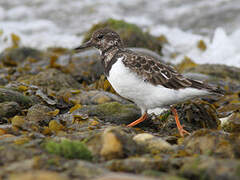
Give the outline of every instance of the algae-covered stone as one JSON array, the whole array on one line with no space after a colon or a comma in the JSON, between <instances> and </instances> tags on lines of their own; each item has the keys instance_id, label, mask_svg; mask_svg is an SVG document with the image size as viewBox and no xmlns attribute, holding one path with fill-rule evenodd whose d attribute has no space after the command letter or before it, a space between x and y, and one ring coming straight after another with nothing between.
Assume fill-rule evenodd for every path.
<instances>
[{"instance_id":1,"label":"algae-covered stone","mask_svg":"<svg viewBox=\"0 0 240 180\"><path fill-rule=\"evenodd\" d=\"M31 97L30 97L23 95L20 93L16 91L14 91L10 89L4 88L0 88L0 102L10 101L15 102L22 106L22 107L26 107L25 108L30 106L34 103Z\"/></svg>"},{"instance_id":2,"label":"algae-covered stone","mask_svg":"<svg viewBox=\"0 0 240 180\"><path fill-rule=\"evenodd\" d=\"M2 118L5 117L7 118L12 117L18 113L19 113L21 109L18 103L14 102L4 102L0 103L0 122Z\"/></svg>"},{"instance_id":3,"label":"algae-covered stone","mask_svg":"<svg viewBox=\"0 0 240 180\"><path fill-rule=\"evenodd\" d=\"M156 159L155 158L139 157L131 157L133 158L120 159L112 160L105 163L104 166L105 167L110 170L113 171L118 171L136 173L140 173L147 170L166 171L170 169L171 167L171 162L167 159L160 158Z\"/></svg>"},{"instance_id":4,"label":"algae-covered stone","mask_svg":"<svg viewBox=\"0 0 240 180\"><path fill-rule=\"evenodd\" d=\"M109 122L117 124L127 124L135 120L139 117L140 117L140 111L135 105L131 104L121 104L117 102L109 102L111 103L107 103L96 105L92 105L82 106L84 107L80 109L75 112L76 113L87 114L90 116L96 116L105 122Z\"/></svg>"},{"instance_id":5,"label":"algae-covered stone","mask_svg":"<svg viewBox=\"0 0 240 180\"><path fill-rule=\"evenodd\" d=\"M139 153L139 146L134 142L132 138L133 134L135 134L132 130L128 128L116 127L108 127L108 128L104 130L89 137L86 143L89 148L89 149L93 154L95 156L99 159L107 160L117 158L122 158L130 156Z\"/></svg>"},{"instance_id":6,"label":"algae-covered stone","mask_svg":"<svg viewBox=\"0 0 240 180\"><path fill-rule=\"evenodd\" d=\"M11 175L10 176L9 180L68 180L69 178L65 175L63 175L59 173L51 171L45 170L36 170L32 171L19 173L14 173Z\"/></svg>"},{"instance_id":7,"label":"algae-covered stone","mask_svg":"<svg viewBox=\"0 0 240 180\"><path fill-rule=\"evenodd\" d=\"M54 132L56 133L62 130L64 127L63 125L59 123L55 120L51 120L49 123L49 129Z\"/></svg>"},{"instance_id":8,"label":"algae-covered stone","mask_svg":"<svg viewBox=\"0 0 240 180\"><path fill-rule=\"evenodd\" d=\"M209 75L213 77L220 78L229 78L238 81L240 80L240 68L225 65L209 64L200 64L202 65L193 66L190 68L186 68L184 72L192 72L205 74Z\"/></svg>"},{"instance_id":9,"label":"algae-covered stone","mask_svg":"<svg viewBox=\"0 0 240 180\"><path fill-rule=\"evenodd\" d=\"M83 82L90 83L94 82L98 79L100 78L100 77L103 73L103 69L102 64L100 58L99 52L97 50L91 49L82 52L78 54L73 56L71 62L66 65L66 68L74 79L75 79L79 82Z\"/></svg>"},{"instance_id":10,"label":"algae-covered stone","mask_svg":"<svg viewBox=\"0 0 240 180\"><path fill-rule=\"evenodd\" d=\"M85 145L85 144L79 141L62 140L62 141L58 143L59 142L50 141L45 144L45 149L50 153L55 154L61 156L65 156L63 157L71 159L75 158L87 160L91 160L92 158L91 152L88 149Z\"/></svg>"},{"instance_id":11,"label":"algae-covered stone","mask_svg":"<svg viewBox=\"0 0 240 180\"><path fill-rule=\"evenodd\" d=\"M217 129L220 124L220 120L218 118L216 112L216 108L215 110L214 106L207 102L199 100L196 101L184 103L178 106L177 109L179 113L179 117L183 120L183 124L187 127L187 126L194 130L198 129L203 128Z\"/></svg>"},{"instance_id":12,"label":"algae-covered stone","mask_svg":"<svg viewBox=\"0 0 240 180\"><path fill-rule=\"evenodd\" d=\"M159 137L157 137L147 133L140 133L142 134L137 134L133 139L136 143L142 146L146 151L151 153L153 154L157 154L161 152L171 152L173 149L173 147L167 142L161 138Z\"/></svg>"},{"instance_id":13,"label":"algae-covered stone","mask_svg":"<svg viewBox=\"0 0 240 180\"><path fill-rule=\"evenodd\" d=\"M220 126L220 121L217 116L216 110L213 105L207 102L200 100L196 100L194 101L189 101L182 104L177 105L176 107L178 114L180 122L184 125L184 129L191 133L192 132L199 129L204 128L216 129ZM170 116L167 118L159 121L161 129L160 130L162 134L169 135L179 135L175 121L175 120L174 116Z\"/></svg>"},{"instance_id":14,"label":"algae-covered stone","mask_svg":"<svg viewBox=\"0 0 240 180\"><path fill-rule=\"evenodd\" d=\"M117 158L121 158L132 155L137 153L137 145L133 140L123 129L116 127L111 128L111 127L105 130L102 135L102 147L100 153L101 156L108 160L111 159Z\"/></svg>"},{"instance_id":15,"label":"algae-covered stone","mask_svg":"<svg viewBox=\"0 0 240 180\"><path fill-rule=\"evenodd\" d=\"M68 170L67 171L66 173L72 175L70 176L78 177L80 177L76 179L94 179L105 174L106 173L110 172L97 164L94 164L90 162L81 160L72 160L67 162L66 162L63 167Z\"/></svg>"},{"instance_id":16,"label":"algae-covered stone","mask_svg":"<svg viewBox=\"0 0 240 180\"><path fill-rule=\"evenodd\" d=\"M110 28L118 32L123 41L124 44L129 47L141 47L145 48L150 49L160 54L161 54L162 45L160 41L155 37L146 32L143 32L138 26L134 24L128 23L122 20L109 19L104 22L94 25L87 33L84 38L84 42L90 39L91 36L93 32L100 28L106 28L104 27Z\"/></svg>"},{"instance_id":17,"label":"algae-covered stone","mask_svg":"<svg viewBox=\"0 0 240 180\"><path fill-rule=\"evenodd\" d=\"M52 112L52 109L47 106L39 104L37 104L33 106L29 109L28 108L27 119L29 121L37 122L41 124L48 124L48 123L52 117L49 113L50 112Z\"/></svg>"},{"instance_id":18,"label":"algae-covered stone","mask_svg":"<svg viewBox=\"0 0 240 180\"><path fill-rule=\"evenodd\" d=\"M240 143L239 139L240 139L239 135L232 135L232 136L222 131L210 130L206 129L202 129L202 130L195 131L192 135L185 138L182 144L184 145L185 149L194 154L198 153L199 154L217 156L215 157L231 158L235 158L239 157L239 153Z\"/></svg>"},{"instance_id":19,"label":"algae-covered stone","mask_svg":"<svg viewBox=\"0 0 240 180\"><path fill-rule=\"evenodd\" d=\"M96 90L93 90L89 91L81 91L81 92L77 94L73 94L70 98L69 100L73 102L75 103L73 104L81 104L85 105L96 104L103 104L109 102L117 101L121 103L129 103L126 100L116 95L109 92Z\"/></svg>"},{"instance_id":20,"label":"algae-covered stone","mask_svg":"<svg viewBox=\"0 0 240 180\"><path fill-rule=\"evenodd\" d=\"M206 156L196 156L198 157L193 157L185 158L183 162L183 166L180 169L179 174L187 178L194 179L213 180L218 179L231 180L235 180L239 179L239 172L240 162L239 160L229 159L216 159L212 157Z\"/></svg>"},{"instance_id":21,"label":"algae-covered stone","mask_svg":"<svg viewBox=\"0 0 240 180\"><path fill-rule=\"evenodd\" d=\"M138 175L134 175L129 173L130 174L124 173L109 173L101 177L96 178L95 180L157 180L155 179L151 178ZM161 179L164 180L166 179ZM174 180L173 178L172 180Z\"/></svg>"},{"instance_id":22,"label":"algae-covered stone","mask_svg":"<svg viewBox=\"0 0 240 180\"><path fill-rule=\"evenodd\" d=\"M23 126L25 122L25 118L22 116L14 116L11 120L12 125L18 127L22 127Z\"/></svg>"},{"instance_id":23,"label":"algae-covered stone","mask_svg":"<svg viewBox=\"0 0 240 180\"><path fill-rule=\"evenodd\" d=\"M239 112L235 112L237 113L234 113L227 118L223 124L222 127L225 131L230 132L240 132L240 114Z\"/></svg>"},{"instance_id":24,"label":"algae-covered stone","mask_svg":"<svg viewBox=\"0 0 240 180\"><path fill-rule=\"evenodd\" d=\"M0 62L2 61L5 65L12 66L16 66L20 63L21 63L26 60L30 59L30 58L35 60L38 61L43 59L43 53L35 49L27 47L18 47L20 48L15 48L9 49L5 51L0 54Z\"/></svg>"},{"instance_id":25,"label":"algae-covered stone","mask_svg":"<svg viewBox=\"0 0 240 180\"><path fill-rule=\"evenodd\" d=\"M58 91L64 89L68 88L72 88L76 89L80 88L80 84L69 75L62 72L56 69L48 69L46 70L41 72L36 75L30 76L25 76L18 79L18 81L23 82L27 84L37 85L38 86L48 88L52 90Z\"/></svg>"}]
</instances>

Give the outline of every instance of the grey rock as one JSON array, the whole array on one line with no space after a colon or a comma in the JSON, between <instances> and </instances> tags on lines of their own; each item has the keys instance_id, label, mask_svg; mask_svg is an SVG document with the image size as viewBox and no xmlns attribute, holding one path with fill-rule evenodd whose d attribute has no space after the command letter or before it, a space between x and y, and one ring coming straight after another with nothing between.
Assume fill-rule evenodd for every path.
<instances>
[{"instance_id":1,"label":"grey rock","mask_svg":"<svg viewBox=\"0 0 240 180\"><path fill-rule=\"evenodd\" d=\"M68 74L66 74L56 69L47 69L41 72L36 75L32 75L31 77L27 76L20 77L18 80L18 81L23 82L27 84L35 85L40 87L47 88L52 89L50 90L58 91L69 88L77 89L80 88L80 84Z\"/></svg>"},{"instance_id":2,"label":"grey rock","mask_svg":"<svg viewBox=\"0 0 240 180\"><path fill-rule=\"evenodd\" d=\"M97 104L101 104L109 102L117 101L117 102L125 104L129 103L130 102L124 99L119 96L116 95L109 92L96 90L92 90L90 91L81 91L81 93L73 95L70 97L70 101L75 101L73 102L85 105Z\"/></svg>"},{"instance_id":3,"label":"grey rock","mask_svg":"<svg viewBox=\"0 0 240 180\"><path fill-rule=\"evenodd\" d=\"M132 136L133 132L131 132L131 129L118 127L108 127L108 128L101 132L91 137L87 143L88 147L92 152L94 155L99 156L101 160L102 159L108 160L116 158L122 158L130 156L136 154L140 152L139 146L133 141Z\"/></svg>"},{"instance_id":4,"label":"grey rock","mask_svg":"<svg viewBox=\"0 0 240 180\"><path fill-rule=\"evenodd\" d=\"M72 113L75 114L85 114L89 116L97 116L97 117L105 122L108 122L118 124L127 124L134 121L135 120L139 117L140 117L140 109L139 109L133 104L121 104L117 102L108 102L110 103L106 103L97 105L88 105L84 106L80 109L77 110Z\"/></svg>"},{"instance_id":5,"label":"grey rock","mask_svg":"<svg viewBox=\"0 0 240 180\"><path fill-rule=\"evenodd\" d=\"M7 118L12 117L18 113L19 113L21 109L18 103L14 102L4 102L0 103L0 122L2 118L5 117Z\"/></svg>"},{"instance_id":6,"label":"grey rock","mask_svg":"<svg viewBox=\"0 0 240 180\"><path fill-rule=\"evenodd\" d=\"M1 60L4 64L12 66L16 66L19 63L21 63L29 58L32 58L36 60L40 60L44 57L42 57L42 52L39 51L35 49L27 47L18 47L20 48L15 48L5 51L0 54L0 62Z\"/></svg>"},{"instance_id":7,"label":"grey rock","mask_svg":"<svg viewBox=\"0 0 240 180\"><path fill-rule=\"evenodd\" d=\"M0 88L0 102L4 102L6 101L10 102L10 101L18 103L18 104L24 108L29 107L34 104L34 101L30 98L32 97L30 97L23 95L20 93L16 91L10 89L4 88Z\"/></svg>"},{"instance_id":8,"label":"grey rock","mask_svg":"<svg viewBox=\"0 0 240 180\"><path fill-rule=\"evenodd\" d=\"M193 157L185 158L183 162L184 162L183 166L180 169L180 170L179 174L187 178L196 179L206 179L213 180L217 179L232 180L238 180L239 178L239 172L240 162L239 160L229 159L216 159L212 157L206 156L201 156L197 157Z\"/></svg>"},{"instance_id":9,"label":"grey rock","mask_svg":"<svg viewBox=\"0 0 240 180\"><path fill-rule=\"evenodd\" d=\"M159 137L154 136L148 133L140 133L142 134L137 134L137 135L133 137L133 139L136 143L140 145L144 148L145 148L146 152L149 152L153 154L157 154L161 152L172 152L173 150L173 146L161 138Z\"/></svg>"},{"instance_id":10,"label":"grey rock","mask_svg":"<svg viewBox=\"0 0 240 180\"><path fill-rule=\"evenodd\" d=\"M51 120L52 116L47 113L53 110L47 106L41 105L42 104L37 104L33 106L28 110L27 116L26 116L28 121L39 122L37 123L44 124L49 124L47 123Z\"/></svg>"}]
</instances>

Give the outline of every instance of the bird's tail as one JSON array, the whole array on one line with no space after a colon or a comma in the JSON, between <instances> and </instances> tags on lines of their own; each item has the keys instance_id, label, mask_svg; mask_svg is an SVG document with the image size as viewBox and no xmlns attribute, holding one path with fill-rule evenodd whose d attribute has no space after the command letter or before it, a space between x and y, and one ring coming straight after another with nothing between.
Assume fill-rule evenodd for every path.
<instances>
[{"instance_id":1,"label":"bird's tail","mask_svg":"<svg viewBox=\"0 0 240 180\"><path fill-rule=\"evenodd\" d=\"M218 87L213 86L209 86L211 85L205 83L201 81L196 80L188 79L192 84L191 86L192 88L201 89L205 89L214 94L219 95L224 95L225 93L226 92L222 89Z\"/></svg>"}]
</instances>

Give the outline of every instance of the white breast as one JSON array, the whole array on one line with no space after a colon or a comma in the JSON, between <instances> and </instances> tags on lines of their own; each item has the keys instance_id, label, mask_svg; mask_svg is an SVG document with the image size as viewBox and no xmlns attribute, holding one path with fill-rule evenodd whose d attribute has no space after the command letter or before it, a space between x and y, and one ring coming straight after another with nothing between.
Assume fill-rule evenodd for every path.
<instances>
[{"instance_id":1,"label":"white breast","mask_svg":"<svg viewBox=\"0 0 240 180\"><path fill-rule=\"evenodd\" d=\"M177 103L196 97L209 94L206 90L199 90L191 88L176 90L166 88L160 85L155 86L149 83L144 81L141 77L139 77L122 63L123 56L117 60L110 70L108 80L117 93L122 96L133 101L143 110L152 109L158 107L165 107Z\"/></svg>"}]
</instances>

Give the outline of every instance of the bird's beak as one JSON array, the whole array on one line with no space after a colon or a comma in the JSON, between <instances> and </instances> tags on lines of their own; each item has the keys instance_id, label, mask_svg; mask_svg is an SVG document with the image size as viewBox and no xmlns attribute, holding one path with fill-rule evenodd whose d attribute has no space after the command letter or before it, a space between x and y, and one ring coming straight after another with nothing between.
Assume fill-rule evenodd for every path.
<instances>
[{"instance_id":1,"label":"bird's beak","mask_svg":"<svg viewBox=\"0 0 240 180\"><path fill-rule=\"evenodd\" d=\"M92 47L92 43L90 39L89 41L88 41L84 43L78 47L73 50L76 52L78 52L82 50L83 49L87 48Z\"/></svg>"}]
</instances>

